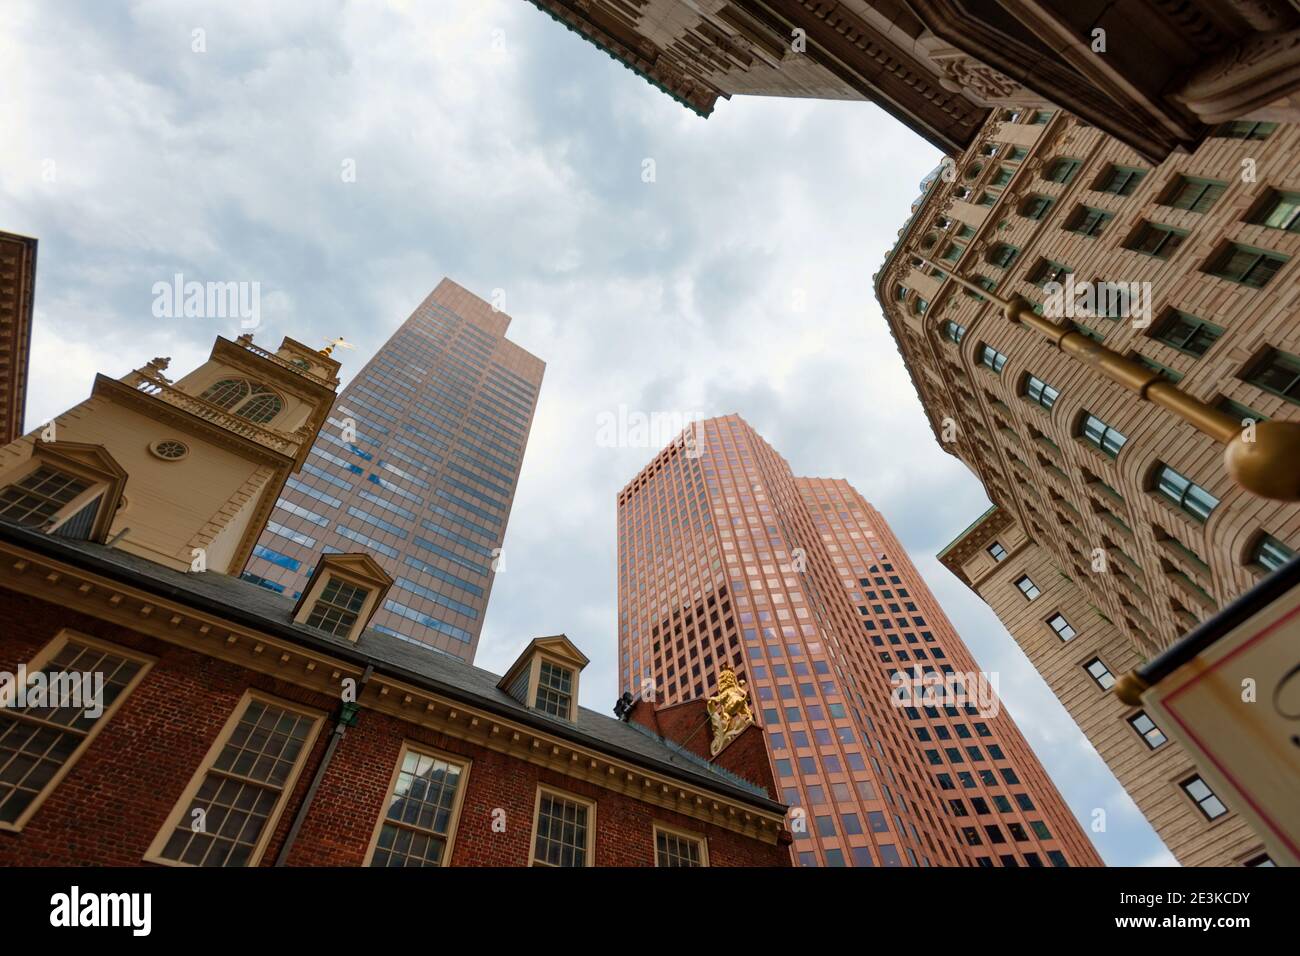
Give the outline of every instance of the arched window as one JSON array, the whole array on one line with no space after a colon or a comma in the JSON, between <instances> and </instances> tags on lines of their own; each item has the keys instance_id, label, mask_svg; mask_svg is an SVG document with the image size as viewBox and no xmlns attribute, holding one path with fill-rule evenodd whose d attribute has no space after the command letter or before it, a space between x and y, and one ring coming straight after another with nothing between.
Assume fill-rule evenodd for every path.
<instances>
[{"instance_id":1,"label":"arched window","mask_svg":"<svg viewBox=\"0 0 1300 956\"><path fill-rule=\"evenodd\" d=\"M200 397L226 409L232 409L250 394L250 387L248 382L237 379L226 379L217 382L210 386Z\"/></svg>"},{"instance_id":2,"label":"arched window","mask_svg":"<svg viewBox=\"0 0 1300 956\"><path fill-rule=\"evenodd\" d=\"M202 393L201 397L242 418L259 424L270 422L283 409L283 401L276 393L264 385L239 379L225 379L215 383Z\"/></svg>"},{"instance_id":3,"label":"arched window","mask_svg":"<svg viewBox=\"0 0 1300 956\"><path fill-rule=\"evenodd\" d=\"M275 393L263 386L258 385L254 387L253 395L235 410L235 414L250 421L257 423L265 423L270 421L283 409L283 402Z\"/></svg>"}]
</instances>

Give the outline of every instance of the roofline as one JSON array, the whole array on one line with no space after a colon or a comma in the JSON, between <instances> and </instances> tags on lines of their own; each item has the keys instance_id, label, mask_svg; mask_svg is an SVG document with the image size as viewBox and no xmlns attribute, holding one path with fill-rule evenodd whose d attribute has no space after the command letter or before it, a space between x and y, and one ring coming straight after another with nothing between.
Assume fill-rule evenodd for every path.
<instances>
[{"instance_id":1,"label":"roofline","mask_svg":"<svg viewBox=\"0 0 1300 956\"><path fill-rule=\"evenodd\" d=\"M887 254L885 259L874 278L873 283L883 311L885 310L885 299L882 293L882 284L887 277L886 273L904 247L931 196L942 178L941 174L932 178L925 186L916 209L910 213L902 228L896 241Z\"/></svg>"},{"instance_id":2,"label":"roofline","mask_svg":"<svg viewBox=\"0 0 1300 956\"><path fill-rule=\"evenodd\" d=\"M474 706L500 717L608 754L637 767L672 777L689 784L703 786L708 779L699 775L682 776L672 764L648 764L642 756L573 730L567 726L507 707L495 701L470 694L436 679L375 658L354 647L343 647L305 633L287 623L266 619L244 609L149 578L136 578L125 568L94 555L64 545L55 537L0 521L0 540L26 547L45 556L70 563L121 583L139 588L328 655L332 655L362 668L370 665L377 672L411 683L467 705ZM770 813L785 815L786 805L735 787L724 780L709 781L710 786L732 798Z\"/></svg>"},{"instance_id":3,"label":"roofline","mask_svg":"<svg viewBox=\"0 0 1300 956\"><path fill-rule=\"evenodd\" d=\"M27 294L17 300L12 332L14 348L9 374L12 403L8 422L0 422L0 442L7 443L25 435L25 411L30 374L31 339L34 320L35 290L38 260L39 242L37 237L0 230L0 242L12 242L26 249L28 261L25 272L20 266L17 282L19 289L26 285Z\"/></svg>"},{"instance_id":4,"label":"roofline","mask_svg":"<svg viewBox=\"0 0 1300 956\"><path fill-rule=\"evenodd\" d=\"M529 0L535 7L571 32L586 40L626 68L635 73L701 118L706 119L711 115L712 109L706 112L680 96L657 79L633 63L625 59L593 33L583 32L537 0ZM716 97L726 95L713 90Z\"/></svg>"},{"instance_id":5,"label":"roofline","mask_svg":"<svg viewBox=\"0 0 1300 956\"><path fill-rule=\"evenodd\" d=\"M956 455L941 438L938 427L931 415L929 405L924 401L920 383L904 348L902 340L891 319L887 296L884 292L883 286L891 267L907 242L920 218L923 211L933 195L943 176L934 176L925 186L918 205L905 222L895 243L888 252L885 260L873 278L873 285L885 324L895 342L896 347L929 424L942 449L950 454Z\"/></svg>"},{"instance_id":6,"label":"roofline","mask_svg":"<svg viewBox=\"0 0 1300 956\"><path fill-rule=\"evenodd\" d=\"M941 559L960 543L995 511L1000 507L996 504L993 504L961 532L935 556Z\"/></svg>"}]
</instances>

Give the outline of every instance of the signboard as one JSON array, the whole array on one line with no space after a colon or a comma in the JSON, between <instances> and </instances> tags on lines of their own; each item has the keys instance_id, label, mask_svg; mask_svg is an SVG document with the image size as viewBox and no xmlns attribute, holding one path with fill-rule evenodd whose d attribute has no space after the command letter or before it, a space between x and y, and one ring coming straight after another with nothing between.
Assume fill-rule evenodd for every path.
<instances>
[{"instance_id":1,"label":"signboard","mask_svg":"<svg viewBox=\"0 0 1300 956\"><path fill-rule=\"evenodd\" d=\"M1300 584L1243 615L1241 606L1224 625L1223 632L1141 694L1151 719L1188 751L1204 781L1229 808L1238 812L1264 841L1270 857L1278 865L1300 865ZM1197 630L1215 627L1213 618Z\"/></svg>"}]
</instances>

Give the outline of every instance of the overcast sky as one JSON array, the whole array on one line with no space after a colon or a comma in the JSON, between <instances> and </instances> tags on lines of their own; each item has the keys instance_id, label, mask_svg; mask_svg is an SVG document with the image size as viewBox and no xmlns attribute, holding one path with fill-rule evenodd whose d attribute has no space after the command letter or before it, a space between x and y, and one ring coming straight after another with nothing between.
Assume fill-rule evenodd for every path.
<instances>
[{"instance_id":1,"label":"overcast sky","mask_svg":"<svg viewBox=\"0 0 1300 956\"><path fill-rule=\"evenodd\" d=\"M216 334L239 335L237 321L153 317L153 283L172 279L260 282L261 345L288 335L318 346L341 334L359 348L342 356L350 376L445 274L484 298L503 289L513 339L548 365L477 664L501 672L530 637L563 631L592 658L582 682L583 704L606 712L616 699L615 495L658 448L600 448L595 437L601 413L741 414L804 475L847 478L887 516L983 668L999 673L1003 699L1085 828L1097 807L1107 811L1107 832L1091 834L1108 864L1172 864L1169 854L992 613L933 557L989 505L977 480L934 442L870 285L938 152L872 105L742 97L722 102L705 121L523 0L213 3L6 1L0 6L0 228L40 239L27 426L29 430L86 397L95 371L118 376L156 356L171 356L174 375L203 361Z\"/></svg>"}]
</instances>

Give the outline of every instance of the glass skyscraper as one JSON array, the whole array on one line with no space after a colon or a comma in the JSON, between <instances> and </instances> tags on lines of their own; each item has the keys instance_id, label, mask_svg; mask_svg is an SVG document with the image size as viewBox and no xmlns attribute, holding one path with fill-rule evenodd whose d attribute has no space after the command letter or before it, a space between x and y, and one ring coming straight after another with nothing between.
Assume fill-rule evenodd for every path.
<instances>
[{"instance_id":1,"label":"glass skyscraper","mask_svg":"<svg viewBox=\"0 0 1300 956\"><path fill-rule=\"evenodd\" d=\"M276 591L296 596L308 579L314 554L367 551L396 581L371 623L373 628L472 662L478 643L544 372L544 362L505 338L509 316L445 278L341 392L301 471L289 478L243 576Z\"/></svg>"},{"instance_id":2,"label":"glass skyscraper","mask_svg":"<svg viewBox=\"0 0 1300 956\"><path fill-rule=\"evenodd\" d=\"M997 696L995 682L982 672L883 517L845 481L795 477L786 461L737 415L696 423L692 441L669 444L618 496L619 665L623 687L668 705L714 693L724 665L748 682L752 708L765 734L781 801L790 805L796 862L805 866L1100 866L1100 858Z\"/></svg>"}]
</instances>

